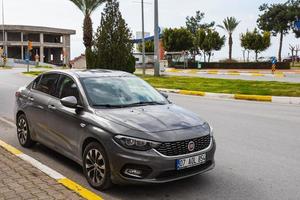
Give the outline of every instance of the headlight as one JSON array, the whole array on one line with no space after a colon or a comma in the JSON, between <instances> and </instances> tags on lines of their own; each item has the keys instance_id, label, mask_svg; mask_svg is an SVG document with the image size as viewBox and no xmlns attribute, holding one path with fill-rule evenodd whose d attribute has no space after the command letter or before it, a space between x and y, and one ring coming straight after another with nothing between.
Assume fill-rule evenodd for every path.
<instances>
[{"instance_id":1,"label":"headlight","mask_svg":"<svg viewBox=\"0 0 300 200\"><path fill-rule=\"evenodd\" d=\"M202 126L205 130L205 131L209 132L210 135L213 136L213 129L206 121Z\"/></svg>"},{"instance_id":2,"label":"headlight","mask_svg":"<svg viewBox=\"0 0 300 200\"><path fill-rule=\"evenodd\" d=\"M151 141L140 139L135 138L131 137L118 135L119 136L115 136L115 141L125 148L134 150L145 151L149 150L153 148L157 148L161 143Z\"/></svg>"}]
</instances>

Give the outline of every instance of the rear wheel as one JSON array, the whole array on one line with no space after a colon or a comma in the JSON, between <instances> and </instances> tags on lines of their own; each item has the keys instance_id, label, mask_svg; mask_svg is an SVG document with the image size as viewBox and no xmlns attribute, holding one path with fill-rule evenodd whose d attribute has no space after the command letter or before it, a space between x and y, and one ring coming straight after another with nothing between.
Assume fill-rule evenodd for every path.
<instances>
[{"instance_id":1,"label":"rear wheel","mask_svg":"<svg viewBox=\"0 0 300 200\"><path fill-rule=\"evenodd\" d=\"M35 143L31 138L29 127L29 125L26 116L23 114L22 114L18 117L17 122L17 135L20 145L24 147L28 148L32 147Z\"/></svg>"},{"instance_id":2,"label":"rear wheel","mask_svg":"<svg viewBox=\"0 0 300 200\"><path fill-rule=\"evenodd\" d=\"M112 184L111 181L111 176L109 164L109 161L107 157L103 147L98 143L94 142L92 142L85 148L83 156L83 168L84 174L89 184L94 188L98 190L104 190L110 188Z\"/></svg>"}]
</instances>

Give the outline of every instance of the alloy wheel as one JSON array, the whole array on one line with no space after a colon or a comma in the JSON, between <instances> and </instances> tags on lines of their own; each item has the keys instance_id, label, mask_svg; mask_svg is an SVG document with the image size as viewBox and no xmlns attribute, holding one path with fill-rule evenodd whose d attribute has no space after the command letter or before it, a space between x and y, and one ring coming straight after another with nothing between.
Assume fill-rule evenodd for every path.
<instances>
[{"instance_id":1,"label":"alloy wheel","mask_svg":"<svg viewBox=\"0 0 300 200\"><path fill-rule=\"evenodd\" d=\"M27 123L24 118L21 117L18 122L17 127L17 132L20 143L23 145L26 143L28 136L28 128Z\"/></svg>"},{"instance_id":2,"label":"alloy wheel","mask_svg":"<svg viewBox=\"0 0 300 200\"><path fill-rule=\"evenodd\" d=\"M103 156L99 150L95 149L91 149L86 155L86 161L85 166L88 178L95 184L97 185L102 183L104 181L105 175L105 161Z\"/></svg>"}]
</instances>

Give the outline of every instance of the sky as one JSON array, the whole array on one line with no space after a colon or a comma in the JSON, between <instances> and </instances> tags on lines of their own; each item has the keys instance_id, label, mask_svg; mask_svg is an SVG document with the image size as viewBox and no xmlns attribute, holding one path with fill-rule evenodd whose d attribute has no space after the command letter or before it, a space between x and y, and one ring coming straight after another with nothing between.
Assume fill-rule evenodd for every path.
<instances>
[{"instance_id":1,"label":"sky","mask_svg":"<svg viewBox=\"0 0 300 200\"><path fill-rule=\"evenodd\" d=\"M279 3L285 1L277 0L211 0L207 1L201 0L159 0L159 22L160 26L165 28L172 27L172 28L185 26L185 17L195 15L197 9L205 13L205 17L204 22L209 22L214 21L218 24L222 24L223 19L229 16L233 16L240 20L240 24L234 33L233 57L237 59L242 59L242 49L240 46L240 34L249 30L253 30L257 25L256 21L259 14L258 7L264 3ZM44 26L60 28L74 29L78 33L71 37L71 58L75 57L84 52L84 47L82 43L82 30L83 14L68 0L4 0L5 16L5 24L26 25ZM119 0L122 14L134 35L137 31L141 31L141 11L140 0ZM153 33L154 25L154 7L153 0L145 0L145 31ZM300 44L300 39L296 39L292 33L284 37L283 53L283 57L288 56L289 51L289 44L293 45ZM260 55L262 56L276 56L279 48L279 38L272 37L272 46L267 50ZM92 15L94 32L100 24L102 10L104 6L100 6ZM221 51L215 53L213 60L223 59L228 57L228 48L226 40L226 44ZM227 35L221 28L215 28L223 35ZM252 52L252 58L255 56Z\"/></svg>"}]
</instances>

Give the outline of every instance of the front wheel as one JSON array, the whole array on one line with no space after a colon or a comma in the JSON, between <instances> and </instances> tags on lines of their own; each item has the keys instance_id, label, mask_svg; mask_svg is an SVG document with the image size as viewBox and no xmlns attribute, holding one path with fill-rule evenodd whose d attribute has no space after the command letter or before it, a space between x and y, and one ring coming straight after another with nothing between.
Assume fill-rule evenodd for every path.
<instances>
[{"instance_id":1,"label":"front wheel","mask_svg":"<svg viewBox=\"0 0 300 200\"><path fill-rule=\"evenodd\" d=\"M29 125L26 116L23 114L19 116L17 120L17 135L20 145L24 147L28 148L32 147L35 143L31 138L29 127Z\"/></svg>"},{"instance_id":2,"label":"front wheel","mask_svg":"<svg viewBox=\"0 0 300 200\"><path fill-rule=\"evenodd\" d=\"M109 161L107 157L103 147L98 143L94 142L91 142L85 149L83 155L83 168L84 174L89 184L94 188L98 190L103 190L107 189L112 186L111 180L111 176L109 164Z\"/></svg>"}]
</instances>

